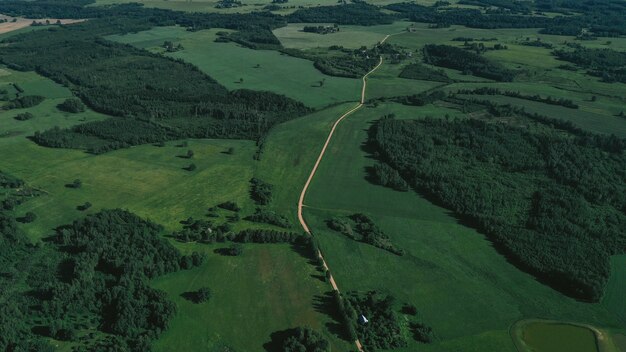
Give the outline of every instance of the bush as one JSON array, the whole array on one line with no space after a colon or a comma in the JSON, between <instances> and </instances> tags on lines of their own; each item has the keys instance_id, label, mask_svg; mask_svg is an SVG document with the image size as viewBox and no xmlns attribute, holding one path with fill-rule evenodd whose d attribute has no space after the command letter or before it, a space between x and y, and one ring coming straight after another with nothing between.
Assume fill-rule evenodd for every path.
<instances>
[{"instance_id":1,"label":"bush","mask_svg":"<svg viewBox=\"0 0 626 352\"><path fill-rule=\"evenodd\" d=\"M20 121L30 120L31 119L35 116L28 112L24 112L26 113L21 113L15 116L14 119Z\"/></svg>"},{"instance_id":2,"label":"bush","mask_svg":"<svg viewBox=\"0 0 626 352\"><path fill-rule=\"evenodd\" d=\"M241 209L235 202L231 201L226 201L228 202L225 202L218 204L218 207L223 209L232 211L237 212L239 212Z\"/></svg>"},{"instance_id":3,"label":"bush","mask_svg":"<svg viewBox=\"0 0 626 352\"><path fill-rule=\"evenodd\" d=\"M64 111L70 113L77 113L84 112L85 110L85 106L82 102L82 101L76 98L68 98L62 103L57 106L59 110Z\"/></svg>"}]
</instances>

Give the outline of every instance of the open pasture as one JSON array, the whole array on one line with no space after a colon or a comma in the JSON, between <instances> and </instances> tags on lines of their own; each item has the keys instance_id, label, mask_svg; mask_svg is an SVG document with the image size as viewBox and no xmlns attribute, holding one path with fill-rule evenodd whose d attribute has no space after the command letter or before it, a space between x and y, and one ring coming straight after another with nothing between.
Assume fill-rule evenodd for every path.
<instances>
[{"instance_id":1,"label":"open pasture","mask_svg":"<svg viewBox=\"0 0 626 352\"><path fill-rule=\"evenodd\" d=\"M412 191L402 193L368 183L365 168L375 163L362 148L367 129L372 121L390 113L395 113L399 119L420 117L419 108L413 111L394 104L382 104L375 108L364 108L342 122L311 185L310 192L305 200L304 215L321 244L326 259L341 290L377 290L394 295L399 301L414 304L418 309L420 319L432 327L437 337L436 342L429 345L419 345L412 342L404 351L422 350L427 351L516 351L507 329L517 320L532 317L583 322L605 327L620 328L620 322L603 304L587 304L568 298L538 282L509 263L484 236L461 224L448 211L430 203ZM334 216L343 216L362 212L372 217L396 246L408 252L403 256L397 256L369 245L355 242L327 228L325 221Z\"/></svg>"},{"instance_id":2,"label":"open pasture","mask_svg":"<svg viewBox=\"0 0 626 352\"><path fill-rule=\"evenodd\" d=\"M325 292L330 289L329 285L319 278L321 274L301 256L284 244L245 244L243 256L225 257L212 252L223 245L203 245L187 244L179 246L183 252L197 251L206 252L209 258L201 267L164 276L154 281L154 287L165 291L178 308L178 315L171 321L171 326L155 344L154 351L221 351L227 346L237 351L263 352L265 343L269 342L271 333L299 326L309 326L323 333L332 342L332 351L348 351L350 344L337 338L326 329L326 324L337 324L316 307ZM209 287L213 294L207 303L195 304L180 296L185 292L196 290L202 287Z\"/></svg>"},{"instance_id":3,"label":"open pasture","mask_svg":"<svg viewBox=\"0 0 626 352\"><path fill-rule=\"evenodd\" d=\"M167 55L193 64L231 90L241 89L264 90L282 94L316 108L347 101L358 101L361 80L328 76L315 69L311 61L293 57L274 51L248 49L234 43L214 43L218 30L207 30L195 32L188 32L179 27L162 27L143 32L121 36L108 37L113 40L135 45L142 48L162 53L163 42L167 40L182 44L184 49Z\"/></svg>"},{"instance_id":4,"label":"open pasture","mask_svg":"<svg viewBox=\"0 0 626 352\"><path fill-rule=\"evenodd\" d=\"M339 32L326 34L308 33L303 31L304 26L311 25L321 25L319 24L313 24L299 23L291 24L273 31L274 35L280 40L282 45L287 48L305 49L321 47L329 47L335 45L351 49L356 49L362 46L370 47L383 40L386 35L404 31L411 22L399 21L389 25L361 26L347 26L341 25Z\"/></svg>"}]
</instances>

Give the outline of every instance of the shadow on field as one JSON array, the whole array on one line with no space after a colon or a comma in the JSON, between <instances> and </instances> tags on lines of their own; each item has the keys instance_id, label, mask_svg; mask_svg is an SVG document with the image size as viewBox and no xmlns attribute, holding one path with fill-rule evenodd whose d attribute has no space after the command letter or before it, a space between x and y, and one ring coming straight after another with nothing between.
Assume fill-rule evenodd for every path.
<instances>
[{"instance_id":1,"label":"shadow on field","mask_svg":"<svg viewBox=\"0 0 626 352\"><path fill-rule=\"evenodd\" d=\"M268 352L280 352L284 351L283 347L285 340L289 337L294 335L297 329L291 328L293 329L288 329L280 331L273 332L270 336L270 342L268 342L263 345L264 349Z\"/></svg>"},{"instance_id":2,"label":"shadow on field","mask_svg":"<svg viewBox=\"0 0 626 352\"><path fill-rule=\"evenodd\" d=\"M332 321L325 324L326 329L332 334L341 339L348 341L351 341L347 333L346 328L341 321L341 317L338 311L337 303L332 291L328 291L322 295L316 295L313 299L313 307L318 312L326 315L332 319Z\"/></svg>"}]
</instances>

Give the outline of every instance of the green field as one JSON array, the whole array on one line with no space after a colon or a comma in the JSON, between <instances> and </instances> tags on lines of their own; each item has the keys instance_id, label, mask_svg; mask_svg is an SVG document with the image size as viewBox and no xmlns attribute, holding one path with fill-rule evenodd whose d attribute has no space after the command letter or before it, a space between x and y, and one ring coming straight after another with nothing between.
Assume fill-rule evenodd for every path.
<instances>
[{"instance_id":1,"label":"green field","mask_svg":"<svg viewBox=\"0 0 626 352\"><path fill-rule=\"evenodd\" d=\"M626 301L625 297L626 287L626 255L620 255L611 257L611 266L612 274L608 283L605 295L603 298L602 303L606 308L606 309L615 313L621 321L623 325L626 325Z\"/></svg>"},{"instance_id":2,"label":"green field","mask_svg":"<svg viewBox=\"0 0 626 352\"><path fill-rule=\"evenodd\" d=\"M195 65L229 89L247 89L272 91L300 101L311 107L320 107L341 102L358 100L361 80L328 76L315 69L311 61L287 56L276 51L247 49L234 43L214 43L218 30L206 30L195 32L189 32L179 27L158 27L148 31L120 36L108 37L114 40L157 52L164 51L161 47L164 41L169 40L183 45L184 50L167 55L186 61ZM324 87L319 87L320 80L324 80Z\"/></svg>"},{"instance_id":3,"label":"green field","mask_svg":"<svg viewBox=\"0 0 626 352\"><path fill-rule=\"evenodd\" d=\"M179 147L179 142L169 142L163 147L148 145L119 150L97 156L74 150L43 148L26 138L34 132L57 125L63 127L105 117L91 111L75 115L61 113L55 106L71 95L68 90L33 73L21 73L3 69L0 78L0 87L17 82L29 94L44 94L49 98L38 106L26 110L36 115L31 121L17 121L12 117L20 111L0 112L0 130L7 133L0 138L0 169L26 180L28 185L42 191L43 195L29 200L17 208L18 215L32 210L38 217L34 223L20 225L34 241L51 234L54 228L101 209L120 207L164 225L167 232L180 229L180 221L189 217L204 218L208 208L222 202L232 200L242 206L242 215L253 213L254 206L249 198L249 179L256 175L276 185L272 208L286 215L295 223L295 199L317 151L309 145L321 144L331 122L348 104L341 105L290 122L277 127L267 141L262 161L256 162L252 159L256 149L254 142L239 140L189 140L186 148ZM263 351L262 343L269 342L271 332L307 324L323 332L332 341L335 351L347 350L349 345L324 329L327 324L335 324L322 309L314 304L331 288L308 260L286 245L247 245L244 255L234 258L213 254L215 246L173 243L184 252L195 250L207 252L211 259L198 269L174 273L159 279L154 285L165 290L179 307L179 313L171 324L171 328L156 345L157 350L166 351L184 346L184 350L201 351L226 345L247 351ZM181 298L180 293L204 284L213 289L214 299L201 310ZM194 151L193 161L198 167L193 173L182 169L191 161L180 157L189 149ZM76 179L82 180L82 188L74 189L64 186ZM94 206L84 213L75 208L87 201ZM244 221L235 224L235 229L257 226ZM303 159L298 165L291 158L295 149ZM255 331L246 339L240 339L242 331ZM69 350L71 345L55 343L63 350ZM230 147L234 148L234 155L224 153ZM239 301L229 301L234 297L240 297ZM199 313L204 321L197 321Z\"/></svg>"},{"instance_id":4,"label":"green field","mask_svg":"<svg viewBox=\"0 0 626 352\"><path fill-rule=\"evenodd\" d=\"M322 293L329 289L328 284L318 278L322 274L286 245L246 245L243 255L238 257L222 257L212 251L221 246L189 245L181 246L184 252L193 250L206 252L210 259L199 268L164 276L154 282L154 287L165 291L178 306L178 313L171 326L155 345L154 351L219 351L227 345L238 351L264 351L262 345L270 341L270 333L298 326L309 326L319 331L325 331L325 324L337 324L316 308L316 303L323 297ZM202 304L194 304L181 297L182 293L195 290L203 286L210 287L213 295L209 302ZM327 337L331 340L335 351L347 350L349 344L335 338L332 334L326 333Z\"/></svg>"},{"instance_id":5,"label":"green field","mask_svg":"<svg viewBox=\"0 0 626 352\"><path fill-rule=\"evenodd\" d=\"M620 326L616 318L602 304L586 304L575 301L537 282L533 277L518 270L496 251L484 236L462 225L445 210L430 203L413 192L404 193L373 185L365 180L365 167L374 163L361 148L366 136L365 130L372 121L386 114L395 113L398 118L419 118L421 108L410 109L393 104L383 104L375 108L366 108L352 115L341 124L314 179L305 202L305 218L321 242L323 252L341 290L377 290L394 295L398 300L416 305L421 320L432 326L437 338L436 343L429 345L410 344L404 351L422 350L427 351L515 351L508 332L509 326L521 318L536 317L582 322L616 328ZM406 255L399 257L371 246L353 241L328 229L324 222L334 216L351 214L357 212L367 213L391 238L393 243L407 251ZM432 111L432 116L443 116Z\"/></svg>"},{"instance_id":6,"label":"green field","mask_svg":"<svg viewBox=\"0 0 626 352\"><path fill-rule=\"evenodd\" d=\"M535 322L523 326L522 339L530 351L543 352L594 352L598 350L594 333L590 330L586 328L567 324Z\"/></svg>"},{"instance_id":7,"label":"green field","mask_svg":"<svg viewBox=\"0 0 626 352\"><path fill-rule=\"evenodd\" d=\"M355 49L365 46L370 47L383 40L386 35L404 31L410 23L401 21L389 25L361 26L340 26L339 32L332 33L323 35L321 34L302 32L303 27L311 24L296 23L298 24L291 24L273 31L276 37L280 40L282 45L287 48L307 49L321 47L327 47L335 45L342 46L346 48Z\"/></svg>"}]
</instances>

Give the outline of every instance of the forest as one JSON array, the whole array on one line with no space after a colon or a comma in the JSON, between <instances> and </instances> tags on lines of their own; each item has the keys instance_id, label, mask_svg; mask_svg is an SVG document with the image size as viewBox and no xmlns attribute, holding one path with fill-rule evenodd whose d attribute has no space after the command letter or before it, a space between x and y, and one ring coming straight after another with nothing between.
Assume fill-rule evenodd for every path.
<instances>
[{"instance_id":1,"label":"forest","mask_svg":"<svg viewBox=\"0 0 626 352\"><path fill-rule=\"evenodd\" d=\"M561 1L544 0L536 2L536 9L540 11L558 12L564 14L555 17L531 16L514 13L517 11L488 11L484 13L478 9L458 8L450 8L440 9L436 4L429 7L408 2L393 3L384 7L400 13L411 21L431 23L441 27L452 25L462 25L474 28L541 28L540 33L562 35L579 35L583 29L587 29L596 35L614 37L626 34L626 5L621 2L606 0L591 1L587 0L575 1ZM481 1L501 8L507 4L507 8L521 2L490 1ZM523 6L528 6L525 2Z\"/></svg>"},{"instance_id":2,"label":"forest","mask_svg":"<svg viewBox=\"0 0 626 352\"><path fill-rule=\"evenodd\" d=\"M341 25L358 25L367 26L392 23L397 17L384 13L376 6L359 2L358 3L344 4L337 6L320 6L300 9L287 16L288 22L295 23L335 23Z\"/></svg>"},{"instance_id":3,"label":"forest","mask_svg":"<svg viewBox=\"0 0 626 352\"><path fill-rule=\"evenodd\" d=\"M454 46L430 44L423 47L423 59L425 63L437 66L460 70L465 74L469 74L498 81L509 82L513 80L515 76L515 72L485 58L480 55Z\"/></svg>"},{"instance_id":4,"label":"forest","mask_svg":"<svg viewBox=\"0 0 626 352\"><path fill-rule=\"evenodd\" d=\"M571 62L583 68L588 69L590 74L596 76L601 77L604 82L612 83L617 82L626 83L626 53L609 49L593 49L578 47L574 51L562 50L556 50L553 54L560 60Z\"/></svg>"},{"instance_id":5,"label":"forest","mask_svg":"<svg viewBox=\"0 0 626 352\"><path fill-rule=\"evenodd\" d=\"M623 230L626 226L626 171L623 167L626 163L626 141L610 136L533 132L523 128L475 120L444 120L427 118L422 120L396 120L387 116L371 127L369 140L383 162L396 169L407 182L434 202L454 211L461 220L485 233L514 264L534 274L541 280L564 293L585 300L598 301L602 295L610 273L609 256L626 252L626 236Z\"/></svg>"},{"instance_id":6,"label":"forest","mask_svg":"<svg viewBox=\"0 0 626 352\"><path fill-rule=\"evenodd\" d=\"M92 109L119 118L79 125L71 129L55 129L37 134L33 139L38 143L49 147L82 148L96 153L127 146L187 137L204 138L232 138L257 139L277 123L305 114L310 110L301 103L273 93L244 90L229 91L191 65L128 46L93 37L94 33L79 27L68 27L47 31L39 31L10 38L0 54L0 61L14 69L26 71L34 70L68 87ZM56 50L49 50L52 45Z\"/></svg>"},{"instance_id":7,"label":"forest","mask_svg":"<svg viewBox=\"0 0 626 352\"><path fill-rule=\"evenodd\" d=\"M410 79L423 80L445 82L452 82L452 81L443 70L433 69L424 65L420 63L413 63L405 66L402 70L398 77Z\"/></svg>"},{"instance_id":8,"label":"forest","mask_svg":"<svg viewBox=\"0 0 626 352\"><path fill-rule=\"evenodd\" d=\"M16 225L11 213L3 210L0 214L0 260L3 268L0 277L4 287L13 287L19 282L27 282L27 290L9 290L1 292L0 315L0 349L10 351L46 351L53 348L40 337L52 337L58 340L73 341L82 340L88 351L103 351L102 346L112 344L119 349L131 351L148 351L152 340L167 328L169 320L175 312L175 306L165 298L165 294L150 287L147 280L167 273L200 265L204 259L201 255L182 256L173 246L159 236L161 227L124 210L106 210L58 228L50 239L51 246L31 246ZM94 334L86 335L82 332L94 329L111 335Z\"/></svg>"}]
</instances>

